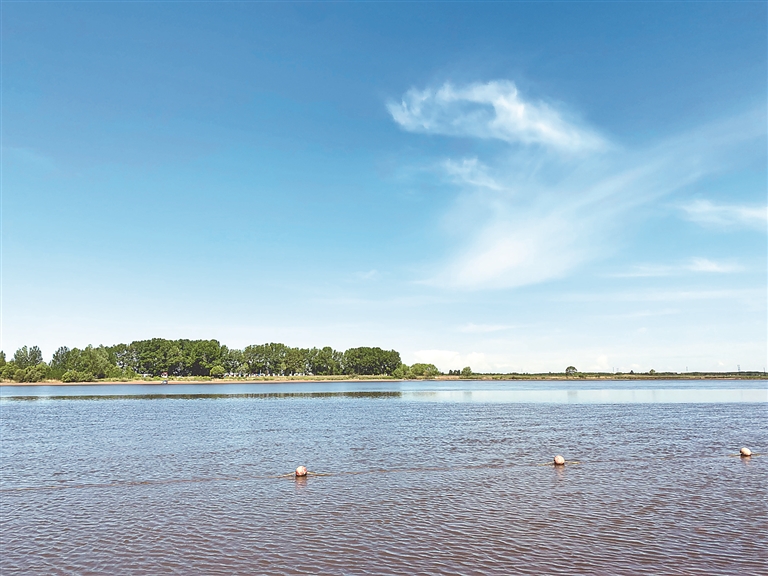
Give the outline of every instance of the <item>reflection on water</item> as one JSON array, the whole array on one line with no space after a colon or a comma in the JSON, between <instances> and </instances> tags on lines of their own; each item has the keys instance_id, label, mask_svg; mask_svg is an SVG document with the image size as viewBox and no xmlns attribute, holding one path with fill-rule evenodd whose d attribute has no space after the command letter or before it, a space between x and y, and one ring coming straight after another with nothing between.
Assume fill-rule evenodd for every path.
<instances>
[{"instance_id":1,"label":"reflection on water","mask_svg":"<svg viewBox=\"0 0 768 576\"><path fill-rule=\"evenodd\" d=\"M423 574L767 574L765 517L768 498L768 422L766 400L724 400L720 390L684 390L694 403L675 403L673 390L625 390L606 403L602 390L505 391L472 389L233 396L113 397L108 401L83 400L3 401L0 405L0 512L2 527L1 574ZM319 474L299 479L287 475L300 464ZM571 465L552 467L552 457L559 452ZM750 459L737 456L742 445L756 452Z\"/></svg>"},{"instance_id":2,"label":"reflection on water","mask_svg":"<svg viewBox=\"0 0 768 576\"><path fill-rule=\"evenodd\" d=\"M92 401L111 400L170 400L219 399L230 399L234 398L249 399L303 399L340 398L351 398L355 399L364 398L382 399L387 398L401 398L403 393L397 392L314 392L304 393L300 393L224 394L200 393L196 394L160 394L118 395L113 394L103 395L32 395L34 396L12 395L3 396L3 400L27 401L34 400L88 400Z\"/></svg>"},{"instance_id":3,"label":"reflection on water","mask_svg":"<svg viewBox=\"0 0 768 576\"><path fill-rule=\"evenodd\" d=\"M437 391L403 392L402 397L406 400L417 400L442 402L527 403L622 404L627 403L699 403L768 402L768 390L752 389L637 389L633 390L621 389L585 390L511 390Z\"/></svg>"},{"instance_id":4,"label":"reflection on water","mask_svg":"<svg viewBox=\"0 0 768 576\"><path fill-rule=\"evenodd\" d=\"M159 397L172 396L188 397L195 396L246 396L250 395L391 393L420 392L452 392L471 396L477 392L558 392L569 391L575 394L586 391L600 391L605 394L610 391L661 390L688 390L700 394L702 390L755 390L768 391L768 380L663 380L641 381L589 381L574 379L551 381L472 381L468 380L452 381L425 380L417 381L357 381L250 383L166 384L98 384L51 386L34 386L24 385L0 386L0 397L45 397L58 398L66 396L80 397L95 396L155 396Z\"/></svg>"},{"instance_id":5,"label":"reflection on water","mask_svg":"<svg viewBox=\"0 0 768 576\"><path fill-rule=\"evenodd\" d=\"M321 399L325 398L372 399L398 399L407 401L500 403L616 404L641 403L768 403L768 390L751 388L744 389L734 388L723 389L701 388L668 389L623 389L551 390L438 390L392 391L326 392L317 392L219 393L210 392L163 394L151 393L127 395L109 394L60 395L57 390L50 394L24 395L27 390L16 391L17 394L6 393L3 400L124 400L133 399L156 400L175 399L179 400L240 398L245 399Z\"/></svg>"}]
</instances>

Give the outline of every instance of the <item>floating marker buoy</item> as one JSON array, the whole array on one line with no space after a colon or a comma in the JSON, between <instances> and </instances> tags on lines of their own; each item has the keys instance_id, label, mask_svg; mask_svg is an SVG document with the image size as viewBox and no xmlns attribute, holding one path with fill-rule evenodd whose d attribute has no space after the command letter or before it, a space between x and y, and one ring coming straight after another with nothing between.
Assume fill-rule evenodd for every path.
<instances>
[{"instance_id":1,"label":"floating marker buoy","mask_svg":"<svg viewBox=\"0 0 768 576\"><path fill-rule=\"evenodd\" d=\"M307 475L307 468L304 466L298 466L295 471L295 476L298 477L303 477Z\"/></svg>"},{"instance_id":2,"label":"floating marker buoy","mask_svg":"<svg viewBox=\"0 0 768 576\"><path fill-rule=\"evenodd\" d=\"M750 449L746 447L742 447L740 450L740 453L741 457L748 457L752 455L752 453Z\"/></svg>"},{"instance_id":3,"label":"floating marker buoy","mask_svg":"<svg viewBox=\"0 0 768 576\"><path fill-rule=\"evenodd\" d=\"M554 458L554 464L557 466L561 466L565 464L565 460L563 456L561 455L556 455Z\"/></svg>"}]
</instances>

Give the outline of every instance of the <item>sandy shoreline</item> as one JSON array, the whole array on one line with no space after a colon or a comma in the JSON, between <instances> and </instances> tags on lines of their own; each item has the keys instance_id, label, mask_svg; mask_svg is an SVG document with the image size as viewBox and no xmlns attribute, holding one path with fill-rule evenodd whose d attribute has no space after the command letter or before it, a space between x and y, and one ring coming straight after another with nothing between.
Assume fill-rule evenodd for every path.
<instances>
[{"instance_id":1,"label":"sandy shoreline","mask_svg":"<svg viewBox=\"0 0 768 576\"><path fill-rule=\"evenodd\" d=\"M649 375L636 374L632 375L609 375L574 377L539 375L486 375L479 375L466 381L599 381L634 380L641 381L664 380L764 380L766 375L746 375L742 376L731 374L724 375L712 374L690 375ZM309 378L277 376L249 379L219 379L193 380L168 379L165 385L205 384L209 385L258 384L329 383L390 381L394 382L415 381L420 379L411 380L390 378L385 376L357 378ZM115 385L164 385L163 381L159 379L147 380L74 382L49 381L24 383L9 381L0 382L0 387L11 386L92 386ZM463 379L455 376L443 376L429 379L435 381L459 381Z\"/></svg>"}]
</instances>

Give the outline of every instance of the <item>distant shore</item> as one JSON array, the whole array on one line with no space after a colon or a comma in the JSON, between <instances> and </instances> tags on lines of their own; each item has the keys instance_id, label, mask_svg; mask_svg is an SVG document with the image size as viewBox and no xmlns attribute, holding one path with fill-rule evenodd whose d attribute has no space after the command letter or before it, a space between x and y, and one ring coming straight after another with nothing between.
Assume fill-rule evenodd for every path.
<instances>
[{"instance_id":1,"label":"distant shore","mask_svg":"<svg viewBox=\"0 0 768 576\"><path fill-rule=\"evenodd\" d=\"M72 386L95 385L156 384L180 385L189 384L232 384L336 382L387 381L413 381L426 379L400 379L385 375L373 376L358 376L354 377L337 375L339 376L274 376L209 378L182 377L165 379L157 377L118 381L112 380L102 380L83 382L63 382L56 380L50 380L39 382L21 383L13 381L1 381L0 386ZM568 376L561 374L473 374L471 379L453 375L440 375L426 380L443 381L457 381L461 380L478 381L602 381L631 380L635 381L654 380L762 380L768 378L765 373L760 372L690 373L658 373L654 374L642 373L622 373L618 374L604 373L593 373Z\"/></svg>"}]
</instances>

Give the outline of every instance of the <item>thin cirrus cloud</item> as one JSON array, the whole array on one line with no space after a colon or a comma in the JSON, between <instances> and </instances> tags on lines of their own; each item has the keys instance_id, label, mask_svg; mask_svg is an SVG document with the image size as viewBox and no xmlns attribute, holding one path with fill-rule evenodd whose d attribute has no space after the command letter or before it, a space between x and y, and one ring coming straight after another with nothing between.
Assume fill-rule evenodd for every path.
<instances>
[{"instance_id":1,"label":"thin cirrus cloud","mask_svg":"<svg viewBox=\"0 0 768 576\"><path fill-rule=\"evenodd\" d=\"M768 222L768 206L756 206L716 204L706 200L697 200L681 207L687 219L700 224L721 227L745 227L765 229Z\"/></svg>"},{"instance_id":2,"label":"thin cirrus cloud","mask_svg":"<svg viewBox=\"0 0 768 576\"><path fill-rule=\"evenodd\" d=\"M407 131L502 140L508 143L537 144L565 151L576 152L603 148L607 144L600 135L593 131L565 118L564 114L545 102L533 102L522 100L514 83L507 81L492 81L487 83L474 83L459 88L447 83L437 89L409 90L399 103L391 102L387 106L394 120Z\"/></svg>"},{"instance_id":3,"label":"thin cirrus cloud","mask_svg":"<svg viewBox=\"0 0 768 576\"><path fill-rule=\"evenodd\" d=\"M375 269L371 269L371 270L363 272L358 272L354 275L358 280L369 281L379 279L381 275L379 271Z\"/></svg>"},{"instance_id":4,"label":"thin cirrus cloud","mask_svg":"<svg viewBox=\"0 0 768 576\"><path fill-rule=\"evenodd\" d=\"M503 190L503 186L492 177L488 172L488 167L486 166L476 158L465 158L459 161L447 160L441 163L441 168L444 172L454 183L462 186L468 185L480 188L486 188L496 191Z\"/></svg>"},{"instance_id":5,"label":"thin cirrus cloud","mask_svg":"<svg viewBox=\"0 0 768 576\"><path fill-rule=\"evenodd\" d=\"M622 232L633 219L633 209L679 191L700 180L725 171L745 157L744 150L756 150L748 144L765 136L764 111L756 109L638 149L626 149L586 125L567 121L565 115L551 105L526 101L511 82L497 81L459 87L447 84L438 89L409 90L398 104L388 104L392 119L408 132L497 140L500 148L486 158L473 157L444 159L440 165L444 178L461 190L446 218L461 237L457 248L443 261L436 264L426 284L465 290L499 289L534 284L562 277L589 261L618 250ZM707 265L699 262L698 266L703 272Z\"/></svg>"},{"instance_id":6,"label":"thin cirrus cloud","mask_svg":"<svg viewBox=\"0 0 768 576\"><path fill-rule=\"evenodd\" d=\"M730 263L717 262L704 258L693 258L690 263L686 266L687 270L695 272L716 273L729 273L742 271L744 268L738 264Z\"/></svg>"},{"instance_id":7,"label":"thin cirrus cloud","mask_svg":"<svg viewBox=\"0 0 768 576\"><path fill-rule=\"evenodd\" d=\"M636 278L637 277L656 277L675 276L687 273L705 273L726 274L744 271L744 266L730 262L721 262L715 261L705 258L698 257L677 265L638 265L626 272L611 274L611 276L616 277Z\"/></svg>"}]
</instances>

